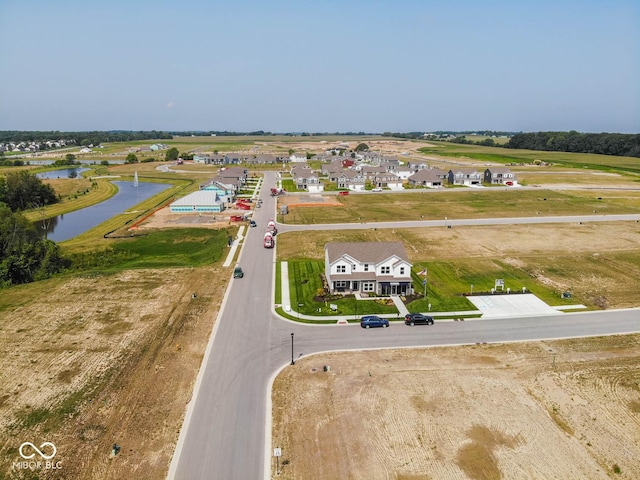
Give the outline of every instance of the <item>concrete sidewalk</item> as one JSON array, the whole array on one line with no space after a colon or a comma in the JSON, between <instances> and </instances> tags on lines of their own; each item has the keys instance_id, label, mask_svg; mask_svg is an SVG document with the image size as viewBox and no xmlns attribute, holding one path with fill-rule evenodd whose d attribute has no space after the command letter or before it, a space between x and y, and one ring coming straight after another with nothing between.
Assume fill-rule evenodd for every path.
<instances>
[{"instance_id":1,"label":"concrete sidewalk","mask_svg":"<svg viewBox=\"0 0 640 480\"><path fill-rule=\"evenodd\" d=\"M244 238L244 234L245 226L243 225L239 227L237 237L233 241L226 259L222 266L229 267L233 262L236 253L241 243Z\"/></svg>"}]
</instances>

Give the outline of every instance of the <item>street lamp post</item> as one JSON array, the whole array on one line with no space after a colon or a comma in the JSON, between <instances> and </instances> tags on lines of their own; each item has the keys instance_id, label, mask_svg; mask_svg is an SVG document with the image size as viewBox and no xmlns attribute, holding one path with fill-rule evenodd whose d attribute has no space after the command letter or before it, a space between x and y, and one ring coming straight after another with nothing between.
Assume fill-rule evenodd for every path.
<instances>
[{"instance_id":1,"label":"street lamp post","mask_svg":"<svg viewBox=\"0 0 640 480\"><path fill-rule=\"evenodd\" d=\"M292 331L291 336L291 365L295 365L294 356L294 334Z\"/></svg>"}]
</instances>

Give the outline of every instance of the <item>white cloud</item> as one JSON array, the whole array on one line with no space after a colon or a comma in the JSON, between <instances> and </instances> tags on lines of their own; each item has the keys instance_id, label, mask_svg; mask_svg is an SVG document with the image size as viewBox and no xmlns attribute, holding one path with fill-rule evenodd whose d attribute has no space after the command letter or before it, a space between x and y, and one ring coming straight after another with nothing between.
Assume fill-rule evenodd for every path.
<instances>
[{"instance_id":1,"label":"white cloud","mask_svg":"<svg viewBox=\"0 0 640 480\"><path fill-rule=\"evenodd\" d=\"M173 108L174 105L173 102L170 101L166 106L166 108Z\"/></svg>"}]
</instances>

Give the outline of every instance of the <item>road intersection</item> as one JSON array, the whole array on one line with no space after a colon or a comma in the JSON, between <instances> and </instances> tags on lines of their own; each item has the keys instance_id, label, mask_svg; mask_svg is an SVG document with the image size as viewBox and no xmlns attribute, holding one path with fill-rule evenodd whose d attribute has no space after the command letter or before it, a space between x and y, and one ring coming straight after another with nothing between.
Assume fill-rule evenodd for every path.
<instances>
[{"instance_id":1,"label":"road intersection","mask_svg":"<svg viewBox=\"0 0 640 480\"><path fill-rule=\"evenodd\" d=\"M270 388L275 375L295 358L327 351L511 342L631 333L640 332L640 309L575 313L560 313L541 316L469 320L464 322L438 321L435 326L427 328L410 328L398 323L365 336L359 326L299 324L276 316L273 302L275 291L275 251L262 248L262 237L248 232L238 259L245 273L244 279L233 279L226 292L196 383L168 474L168 479L205 479L244 480L270 477L271 428ZM265 225L275 208L275 199L263 194L264 206L253 215L259 225ZM379 228L402 228L406 222L375 224ZM317 226L284 226L280 231L311 229ZM275 184L275 174L267 174L265 185ZM563 222L600 221L606 220L582 220L566 217ZM512 224L514 219L493 219L500 223ZM640 220L640 215L626 216L625 220ZM365 228L375 226L356 224L352 228ZM607 216L607 220L623 220L618 216ZM417 222L423 227L428 222Z\"/></svg>"}]
</instances>

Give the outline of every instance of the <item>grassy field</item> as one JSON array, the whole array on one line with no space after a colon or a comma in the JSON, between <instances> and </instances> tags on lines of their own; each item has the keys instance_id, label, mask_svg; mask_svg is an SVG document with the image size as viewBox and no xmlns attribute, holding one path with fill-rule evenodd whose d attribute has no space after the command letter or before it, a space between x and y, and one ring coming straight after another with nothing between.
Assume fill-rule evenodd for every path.
<instances>
[{"instance_id":1,"label":"grassy field","mask_svg":"<svg viewBox=\"0 0 640 480\"><path fill-rule=\"evenodd\" d=\"M640 173L640 159L633 157L610 156L606 155L560 152L537 151L472 145L455 144L447 142L430 142L430 146L418 149L422 153L428 155L437 155L447 157L455 157L471 159L476 161L507 164L512 163L518 164L522 163L529 164L537 161L582 168L584 167L601 170L616 170Z\"/></svg>"},{"instance_id":2,"label":"grassy field","mask_svg":"<svg viewBox=\"0 0 640 480\"><path fill-rule=\"evenodd\" d=\"M397 194L378 193L374 195L352 195L338 197L343 207L289 207L289 215L279 216L278 220L283 223L303 224L320 223L353 223L385 221L454 219L459 218L515 217L532 216L586 215L596 213L608 214L639 213L640 191L612 191L602 192L580 191L525 190L505 189L501 190L493 189L476 190L466 189L450 189L445 191L422 190Z\"/></svg>"},{"instance_id":3,"label":"grassy field","mask_svg":"<svg viewBox=\"0 0 640 480\"><path fill-rule=\"evenodd\" d=\"M415 273L426 266L428 270L428 302L418 300L409 307L425 312L430 302L434 311L465 310L466 300L460 295L470 292L473 283L475 292L490 291L496 278L503 278L507 287L515 291L525 287L550 305L561 305L581 303L591 308L628 307L640 305L640 256L636 255L640 248L640 225L634 222L616 222L612 224L585 224L581 226L558 224L547 224L520 226L489 226L442 228L380 229L345 230L340 232L340 241L354 242L401 241L405 246L409 259L414 265L414 287L421 294L420 279ZM279 233L278 238L278 261L287 260L291 263L312 264L323 260L325 243L336 240L336 231L315 231L312 236L305 232ZM305 290L300 286L291 284L292 292L296 289L311 297L317 284ZM572 291L573 299L560 298L563 291ZM307 273L303 278L311 283L316 281ZM313 307L305 304L305 313L312 313Z\"/></svg>"}]
</instances>

